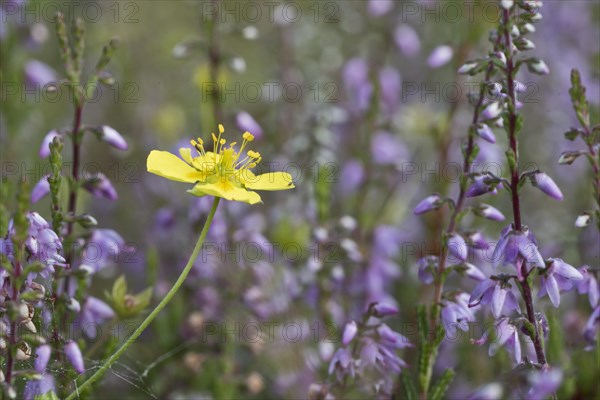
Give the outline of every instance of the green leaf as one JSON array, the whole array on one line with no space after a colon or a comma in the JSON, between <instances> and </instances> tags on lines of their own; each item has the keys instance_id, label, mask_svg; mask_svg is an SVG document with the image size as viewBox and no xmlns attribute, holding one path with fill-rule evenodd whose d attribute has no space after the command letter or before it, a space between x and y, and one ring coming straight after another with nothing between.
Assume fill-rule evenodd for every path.
<instances>
[{"instance_id":1,"label":"green leaf","mask_svg":"<svg viewBox=\"0 0 600 400\"><path fill-rule=\"evenodd\" d=\"M443 374L440 378L437 383L432 389L429 398L432 400L441 400L446 392L455 375L454 370L450 369L446 369Z\"/></svg>"},{"instance_id":2,"label":"green leaf","mask_svg":"<svg viewBox=\"0 0 600 400\"><path fill-rule=\"evenodd\" d=\"M49 391L41 395L36 395L34 398L34 400L60 400L54 391Z\"/></svg>"},{"instance_id":3,"label":"green leaf","mask_svg":"<svg viewBox=\"0 0 600 400\"><path fill-rule=\"evenodd\" d=\"M576 113L578 119L581 125L585 127L589 126L589 106L586 97L586 89L583 85L581 81L581 77L579 72L576 68L571 71L571 87L569 91L574 109Z\"/></svg>"},{"instance_id":4,"label":"green leaf","mask_svg":"<svg viewBox=\"0 0 600 400\"><path fill-rule=\"evenodd\" d=\"M413 382L412 377L406 372L408 371L403 371L401 374L400 378L401 378L402 387L404 390L404 398L407 400L417 400L417 392Z\"/></svg>"}]
</instances>

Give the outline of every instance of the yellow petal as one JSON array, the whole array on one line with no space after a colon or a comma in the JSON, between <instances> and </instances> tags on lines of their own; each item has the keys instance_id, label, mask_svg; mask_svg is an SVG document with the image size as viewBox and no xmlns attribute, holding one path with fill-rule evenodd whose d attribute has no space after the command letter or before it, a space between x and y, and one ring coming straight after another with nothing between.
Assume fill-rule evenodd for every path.
<instances>
[{"instance_id":1,"label":"yellow petal","mask_svg":"<svg viewBox=\"0 0 600 400\"><path fill-rule=\"evenodd\" d=\"M161 176L165 178L181 182L187 182L192 183L203 180L205 179L205 175L187 164L178 157L171 153L164 151L153 150L149 155L147 159L147 168L148 172Z\"/></svg>"},{"instance_id":2,"label":"yellow petal","mask_svg":"<svg viewBox=\"0 0 600 400\"><path fill-rule=\"evenodd\" d=\"M275 172L262 174L257 176L252 176L244 171L240 174L246 188L256 190L274 191L291 189L295 187L290 174L283 172Z\"/></svg>"},{"instance_id":3,"label":"yellow petal","mask_svg":"<svg viewBox=\"0 0 600 400\"><path fill-rule=\"evenodd\" d=\"M179 151L179 153L181 157L187 163L191 165L192 163L192 157L191 153L192 149L190 148L180 148Z\"/></svg>"},{"instance_id":4,"label":"yellow petal","mask_svg":"<svg viewBox=\"0 0 600 400\"><path fill-rule=\"evenodd\" d=\"M228 181L223 182L219 182L212 184L199 183L194 186L195 187L187 192L197 196L209 195L223 198L227 200L245 202L251 204L261 203L261 197L255 192L236 186Z\"/></svg>"}]
</instances>

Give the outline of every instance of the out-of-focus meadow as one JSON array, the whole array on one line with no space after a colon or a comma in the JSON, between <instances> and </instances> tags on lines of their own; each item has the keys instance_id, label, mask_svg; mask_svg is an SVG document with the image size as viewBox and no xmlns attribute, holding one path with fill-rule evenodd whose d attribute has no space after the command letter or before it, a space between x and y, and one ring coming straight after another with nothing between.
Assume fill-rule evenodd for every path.
<instances>
[{"instance_id":1,"label":"out-of-focus meadow","mask_svg":"<svg viewBox=\"0 0 600 400\"><path fill-rule=\"evenodd\" d=\"M61 10L68 23L81 16L86 23L85 71L92 71L104 45L117 36L120 42L108 67L115 84L100 86L84 109L84 125L110 125L127 140L128 151L118 151L88 134L83 138L81 171L94 175L101 170L115 187L119 199L109 200L82 193L77 207L96 217L101 228L115 229L129 248L95 275L88 293L103 300L119 275L125 274L132 293L154 288L153 304L162 298L188 259L211 202L185 193L189 185L165 180L146 172L146 157L153 148L175 152L199 136L207 140L221 122L230 142L249 129L256 137L252 147L263 154L262 170L285 170L294 177L295 190L262 194L263 205L222 202L205 247L183 289L97 386L93 398L305 398L310 384L330 381L329 361L340 344L343 326L376 301L397 305L401 312L386 322L414 342L416 338L414 306L433 297L432 287L419 284L416 261L439 248L439 233L449 215L443 209L418 218L412 211L416 203L433 192L456 195L462 163L461 146L473 116L469 99L481 77L458 76L456 71L465 61L486 55L491 47L487 36L499 19L496 2L246 1L205 2L201 1L3 1L0 10L1 81L0 140L3 185L9 187L8 208L13 207L17 181L24 176L32 185L48 173L48 160L38 156L43 137L51 130L72 127L73 109L68 89L42 90L43 85L65 78L53 21L55 11ZM564 132L578 124L568 96L570 69L579 68L591 103L591 119L597 123L600 94L599 5L597 1L545 1L542 20L530 37L552 73L544 77L521 71L524 126L520 138L523 169L531 162L554 178L564 195L563 202L554 202L532 187L524 187L522 210L526 224L535 232L543 254L564 259L576 267L600 265L598 232L592 227L577 229L573 223L581 211L591 207L589 168L582 160L570 166L557 164L560 153L578 146L564 139ZM598 360L588 351L581 332L591 312L587 299L574 292L564 294L559 311L547 299L537 300L540 310L552 310L551 324L559 333L561 353L550 356L568 372L565 393L597 393ZM434 374L451 365L458 372L447 397L462 398L483 384L495 382L511 385L510 359L503 351L489 359L486 348L469 343L481 335L483 321L444 345ZM94 339L87 338L86 369L97 367L104 348L121 339L140 321L139 317L102 327L108 340L93 350ZM499 130L496 144L482 143L478 164L505 174L506 136ZM512 215L508 194L487 197L486 201L506 215ZM504 223L478 222L489 241L497 241ZM475 285L453 276L447 285L470 292ZM44 198L31 208L48 218L50 199ZM416 364L414 347L402 353L410 368ZM217 77L220 98L215 103L213 78ZM67 140L63 157L68 164L71 150ZM477 266L488 274L492 267L483 263Z\"/></svg>"}]
</instances>

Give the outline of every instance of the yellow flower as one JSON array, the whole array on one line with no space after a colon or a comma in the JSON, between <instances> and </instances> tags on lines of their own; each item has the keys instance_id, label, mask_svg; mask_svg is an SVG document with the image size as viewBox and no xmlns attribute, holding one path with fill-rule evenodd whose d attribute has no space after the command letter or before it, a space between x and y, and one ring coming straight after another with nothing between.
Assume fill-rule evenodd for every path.
<instances>
[{"instance_id":1,"label":"yellow flower","mask_svg":"<svg viewBox=\"0 0 600 400\"><path fill-rule=\"evenodd\" d=\"M181 148L179 152L182 159L169 152L153 150L149 155L147 161L147 168L148 172L176 181L191 183L195 183L194 187L187 192L197 196L209 195L235 201L239 201L254 204L261 202L261 198L254 190L264 190L271 191L291 189L295 187L289 173L274 172L256 175L249 169L256 167L261 159L260 153L250 150L243 154L247 144L253 140L254 136L248 132L244 132L242 145L236 151L236 142L232 143L225 147L227 141L221 137L224 131L223 125L219 125L219 136L212 134L214 146L213 151L205 151L202 139L192 140L191 143L198 153L196 157L192 157L192 148Z\"/></svg>"}]
</instances>

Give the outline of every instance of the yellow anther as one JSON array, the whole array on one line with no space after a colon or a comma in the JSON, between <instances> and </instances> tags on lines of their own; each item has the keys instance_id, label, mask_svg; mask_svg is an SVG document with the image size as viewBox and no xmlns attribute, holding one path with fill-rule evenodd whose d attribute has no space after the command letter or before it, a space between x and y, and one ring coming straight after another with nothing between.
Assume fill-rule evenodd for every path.
<instances>
[{"instance_id":1,"label":"yellow anther","mask_svg":"<svg viewBox=\"0 0 600 400\"><path fill-rule=\"evenodd\" d=\"M212 137L214 142L217 143L218 141L216 135L213 133L211 133Z\"/></svg>"},{"instance_id":2,"label":"yellow anther","mask_svg":"<svg viewBox=\"0 0 600 400\"><path fill-rule=\"evenodd\" d=\"M203 141L199 136L197 140L197 141L199 145L203 145Z\"/></svg>"},{"instance_id":3,"label":"yellow anther","mask_svg":"<svg viewBox=\"0 0 600 400\"><path fill-rule=\"evenodd\" d=\"M219 145L223 145L227 142L226 141L225 139L220 139L219 143L221 144Z\"/></svg>"},{"instance_id":4,"label":"yellow anther","mask_svg":"<svg viewBox=\"0 0 600 400\"><path fill-rule=\"evenodd\" d=\"M190 139L190 144L194 147L196 147L198 144L196 141L192 139L191 141Z\"/></svg>"},{"instance_id":5,"label":"yellow anther","mask_svg":"<svg viewBox=\"0 0 600 400\"><path fill-rule=\"evenodd\" d=\"M224 128L222 124L219 124L218 126L220 134L222 134L224 132Z\"/></svg>"},{"instance_id":6,"label":"yellow anther","mask_svg":"<svg viewBox=\"0 0 600 400\"><path fill-rule=\"evenodd\" d=\"M243 139L249 142L253 141L254 139L254 134L253 136L250 132L246 131L243 135Z\"/></svg>"}]
</instances>

